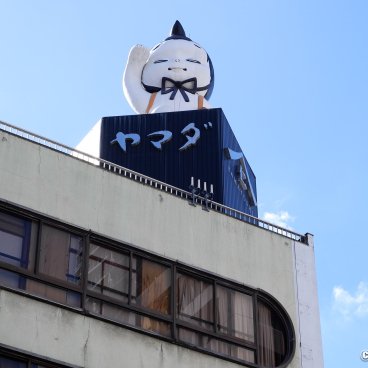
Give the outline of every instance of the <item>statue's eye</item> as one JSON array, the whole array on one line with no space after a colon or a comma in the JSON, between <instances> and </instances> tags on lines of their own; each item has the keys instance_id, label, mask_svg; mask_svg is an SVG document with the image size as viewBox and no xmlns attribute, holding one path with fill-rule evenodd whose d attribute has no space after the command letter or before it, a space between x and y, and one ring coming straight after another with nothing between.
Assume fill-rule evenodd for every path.
<instances>
[{"instance_id":1,"label":"statue's eye","mask_svg":"<svg viewBox=\"0 0 368 368\"><path fill-rule=\"evenodd\" d=\"M166 59L162 59L154 61L154 64L166 62L169 60Z\"/></svg>"},{"instance_id":2,"label":"statue's eye","mask_svg":"<svg viewBox=\"0 0 368 368\"><path fill-rule=\"evenodd\" d=\"M193 59L186 59L186 61L194 63L201 64L201 62L197 60Z\"/></svg>"}]
</instances>

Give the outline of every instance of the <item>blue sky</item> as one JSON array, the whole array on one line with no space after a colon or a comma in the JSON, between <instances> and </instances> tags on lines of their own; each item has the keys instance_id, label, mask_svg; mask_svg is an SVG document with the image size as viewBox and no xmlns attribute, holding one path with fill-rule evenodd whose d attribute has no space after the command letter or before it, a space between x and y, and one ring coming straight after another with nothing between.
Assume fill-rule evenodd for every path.
<instances>
[{"instance_id":1,"label":"blue sky","mask_svg":"<svg viewBox=\"0 0 368 368\"><path fill-rule=\"evenodd\" d=\"M138 43L151 47L166 37L175 19L180 20L189 36L208 50L214 65L216 81L210 103L223 109L257 177L258 198L260 215L276 221L282 221L300 233L310 232L315 235L316 258L325 367L368 367L359 357L361 351L368 348L368 239L364 232L367 226L368 90L368 2L364 0L323 0L293 1L289 0L165 1L140 0L136 2L79 0L0 0L0 119L74 147L101 116L128 115L133 113L122 95L121 78L130 48Z\"/></svg>"}]
</instances>

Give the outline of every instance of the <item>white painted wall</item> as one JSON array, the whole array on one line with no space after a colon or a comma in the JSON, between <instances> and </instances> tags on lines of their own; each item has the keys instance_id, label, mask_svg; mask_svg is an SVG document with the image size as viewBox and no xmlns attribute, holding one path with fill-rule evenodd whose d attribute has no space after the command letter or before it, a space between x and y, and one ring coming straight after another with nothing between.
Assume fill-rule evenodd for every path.
<instances>
[{"instance_id":1,"label":"white painted wall","mask_svg":"<svg viewBox=\"0 0 368 368\"><path fill-rule=\"evenodd\" d=\"M315 270L314 247L313 236L308 233L308 246L295 242L294 247L296 275L296 284L299 316L301 349L301 366L304 368L316 368L323 367L323 358L322 345L319 309L318 300L317 283Z\"/></svg>"},{"instance_id":2,"label":"white painted wall","mask_svg":"<svg viewBox=\"0 0 368 368\"><path fill-rule=\"evenodd\" d=\"M78 150L89 154L96 157L100 157L100 145L101 125L102 119L100 119L86 135L76 147L76 150Z\"/></svg>"},{"instance_id":3,"label":"white painted wall","mask_svg":"<svg viewBox=\"0 0 368 368\"><path fill-rule=\"evenodd\" d=\"M187 202L168 194L111 173L89 164L0 131L0 199L12 202L64 221L150 251L220 275L256 288L261 288L275 297L285 308L293 321L297 336L296 353L290 367L301 367L301 358L299 346L299 335L306 349L312 348L315 362L321 361L320 345L311 342L316 337L320 339L319 329L312 333L299 331L297 292L300 288L316 288L314 279L299 273L296 279L296 266L309 248L282 236L217 213L204 211L199 207L189 206ZM178 348L124 329L121 334L138 336L139 341L147 339L148 346L152 346L152 352L156 351L156 358L151 364L158 364L157 346L163 344L168 351L175 351L172 356L189 356L193 355L204 361L202 366L210 364L225 366L233 363L211 363L214 358L185 349ZM311 315L305 314L299 327L306 328ZM123 342L132 349L137 345L134 337ZM312 314L318 313L318 301L309 305ZM104 326L109 331L116 328L94 320L90 323ZM314 264L310 263L310 272L314 275ZM172 360L172 366L178 366L178 361ZM92 352L89 359L95 359Z\"/></svg>"}]
</instances>

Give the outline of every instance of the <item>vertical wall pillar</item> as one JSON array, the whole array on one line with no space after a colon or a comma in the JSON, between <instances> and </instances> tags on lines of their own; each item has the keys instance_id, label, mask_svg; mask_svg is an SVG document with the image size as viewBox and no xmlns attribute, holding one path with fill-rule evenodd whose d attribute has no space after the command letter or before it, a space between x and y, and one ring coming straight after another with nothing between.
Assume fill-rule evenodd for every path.
<instances>
[{"instance_id":1,"label":"vertical wall pillar","mask_svg":"<svg viewBox=\"0 0 368 368\"><path fill-rule=\"evenodd\" d=\"M294 241L295 267L295 276L297 291L297 304L299 316L299 335L301 347L301 368L323 368L322 340L321 336L320 319L315 266L314 249L314 240L313 235L307 233L308 245Z\"/></svg>"}]
</instances>

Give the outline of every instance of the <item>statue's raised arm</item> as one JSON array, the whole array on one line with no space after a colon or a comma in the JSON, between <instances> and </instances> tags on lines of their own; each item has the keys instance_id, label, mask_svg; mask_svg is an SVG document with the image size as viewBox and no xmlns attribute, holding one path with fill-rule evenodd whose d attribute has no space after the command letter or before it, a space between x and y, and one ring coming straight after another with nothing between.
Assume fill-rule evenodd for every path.
<instances>
[{"instance_id":1,"label":"statue's raised arm","mask_svg":"<svg viewBox=\"0 0 368 368\"><path fill-rule=\"evenodd\" d=\"M150 54L150 50L142 45L136 45L130 50L126 67L124 72L123 81L123 90L124 94L130 105L138 114L145 113L146 101L150 97L150 93L145 90L141 82L142 71L148 59Z\"/></svg>"}]
</instances>

